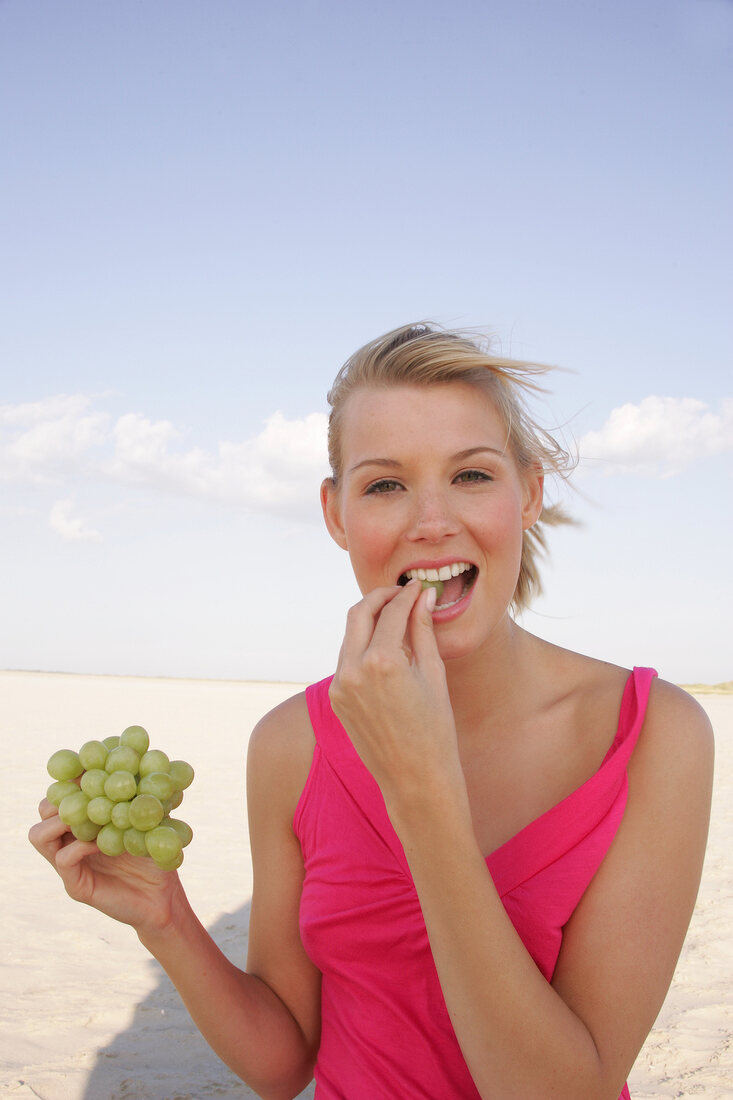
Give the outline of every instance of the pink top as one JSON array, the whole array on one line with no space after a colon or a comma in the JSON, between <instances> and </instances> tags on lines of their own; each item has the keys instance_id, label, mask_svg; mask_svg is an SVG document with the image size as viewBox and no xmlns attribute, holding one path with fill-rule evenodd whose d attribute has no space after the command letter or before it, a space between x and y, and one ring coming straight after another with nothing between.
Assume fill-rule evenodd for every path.
<instances>
[{"instance_id":1,"label":"pink top","mask_svg":"<svg viewBox=\"0 0 733 1100\"><path fill-rule=\"evenodd\" d=\"M294 816L294 827L304 853L305 877L300 912L301 936L308 955L322 973L322 1039L315 1072L318 1100L467 1100L478 1098L450 1022L430 950L426 929L403 849L388 817L381 793L330 707L328 679L307 688L306 698L317 742L310 772ZM608 850L623 815L627 794L626 767L642 725L654 670L636 668L628 679L623 696L616 736L599 770L565 799L526 826L487 858L487 865L508 914L541 973L550 981L561 946L563 929ZM619 1100L629 1100L626 1085Z\"/></svg>"}]
</instances>

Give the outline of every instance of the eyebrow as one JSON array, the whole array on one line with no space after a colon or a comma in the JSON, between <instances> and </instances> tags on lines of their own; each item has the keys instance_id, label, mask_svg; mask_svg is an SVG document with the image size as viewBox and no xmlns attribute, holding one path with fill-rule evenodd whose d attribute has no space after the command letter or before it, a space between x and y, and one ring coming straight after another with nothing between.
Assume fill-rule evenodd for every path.
<instances>
[{"instance_id":1,"label":"eyebrow","mask_svg":"<svg viewBox=\"0 0 733 1100\"><path fill-rule=\"evenodd\" d=\"M349 473L353 473L364 467L371 466L392 470L401 469L403 465L399 460L380 457L366 458L349 468ZM492 454L501 458L505 457L506 452L493 447L481 445L463 450L451 456L453 461L464 461L482 453Z\"/></svg>"}]
</instances>

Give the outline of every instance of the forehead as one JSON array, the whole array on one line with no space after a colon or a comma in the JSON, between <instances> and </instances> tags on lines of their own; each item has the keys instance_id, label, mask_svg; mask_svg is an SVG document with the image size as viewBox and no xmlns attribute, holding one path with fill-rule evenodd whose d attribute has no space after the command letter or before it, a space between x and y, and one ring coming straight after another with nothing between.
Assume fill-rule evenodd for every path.
<instances>
[{"instance_id":1,"label":"forehead","mask_svg":"<svg viewBox=\"0 0 733 1100\"><path fill-rule=\"evenodd\" d=\"M507 427L496 404L488 393L479 387L459 382L379 387L361 387L351 394L344 405L341 424L341 448L344 458L355 451L372 450L377 443L390 448L399 448L420 443L426 446L460 450L466 447L484 445L504 449L507 443Z\"/></svg>"}]
</instances>

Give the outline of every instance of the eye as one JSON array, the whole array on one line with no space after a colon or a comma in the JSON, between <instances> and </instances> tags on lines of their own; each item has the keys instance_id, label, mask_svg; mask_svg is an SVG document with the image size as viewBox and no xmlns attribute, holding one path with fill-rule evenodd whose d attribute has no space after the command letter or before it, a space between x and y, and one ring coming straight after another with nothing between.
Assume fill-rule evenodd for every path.
<instances>
[{"instance_id":1,"label":"eye","mask_svg":"<svg viewBox=\"0 0 733 1100\"><path fill-rule=\"evenodd\" d=\"M460 483L468 483L489 482L493 481L493 477L487 471L471 469L463 471L456 476L454 481Z\"/></svg>"},{"instance_id":2,"label":"eye","mask_svg":"<svg viewBox=\"0 0 733 1100\"><path fill-rule=\"evenodd\" d=\"M370 484L365 491L365 495L373 494L390 493L398 490L402 487L399 482L393 479L381 479Z\"/></svg>"}]
</instances>

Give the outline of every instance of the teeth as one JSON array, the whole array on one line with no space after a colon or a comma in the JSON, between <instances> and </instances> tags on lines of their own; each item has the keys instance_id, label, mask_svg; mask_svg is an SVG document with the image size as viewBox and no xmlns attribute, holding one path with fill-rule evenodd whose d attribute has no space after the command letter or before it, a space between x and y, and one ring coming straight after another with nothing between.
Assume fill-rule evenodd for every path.
<instances>
[{"instance_id":1,"label":"teeth","mask_svg":"<svg viewBox=\"0 0 733 1100\"><path fill-rule=\"evenodd\" d=\"M467 562L455 562L450 565L443 566L439 569L431 568L426 569L420 568L407 570L405 575L410 579L434 581L440 580L444 581L457 576L471 568L471 564Z\"/></svg>"}]
</instances>

